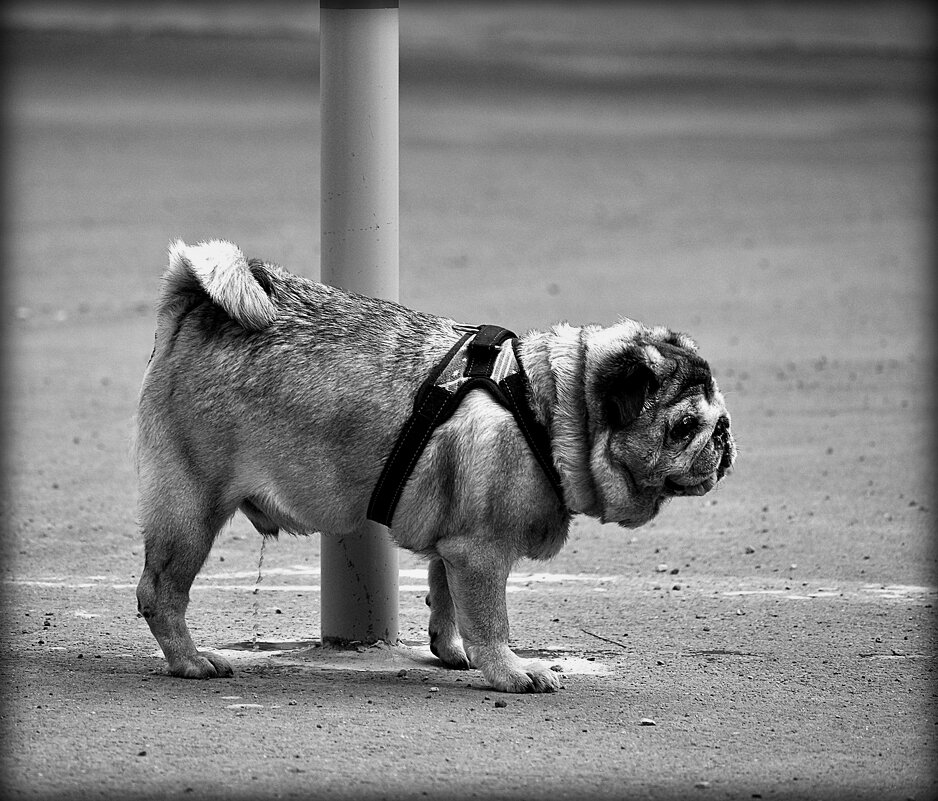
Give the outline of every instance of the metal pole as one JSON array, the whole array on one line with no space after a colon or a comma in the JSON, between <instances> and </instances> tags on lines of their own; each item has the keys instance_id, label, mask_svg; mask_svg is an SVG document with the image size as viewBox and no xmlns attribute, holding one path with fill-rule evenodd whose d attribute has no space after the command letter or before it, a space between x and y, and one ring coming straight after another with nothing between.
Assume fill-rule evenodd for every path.
<instances>
[{"instance_id":1,"label":"metal pole","mask_svg":"<svg viewBox=\"0 0 938 801\"><path fill-rule=\"evenodd\" d=\"M368 296L398 301L399 235L399 55L398 2L320 0L321 182L321 281ZM368 521L357 533L321 537L321 632L323 644L341 645L353 642L398 641L398 552L384 527Z\"/></svg>"}]
</instances>

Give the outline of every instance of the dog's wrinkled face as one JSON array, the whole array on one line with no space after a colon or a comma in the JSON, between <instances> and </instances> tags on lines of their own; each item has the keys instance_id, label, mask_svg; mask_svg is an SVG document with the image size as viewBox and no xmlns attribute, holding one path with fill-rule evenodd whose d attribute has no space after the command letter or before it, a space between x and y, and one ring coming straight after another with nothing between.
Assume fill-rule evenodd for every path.
<instances>
[{"instance_id":1,"label":"dog's wrinkled face","mask_svg":"<svg viewBox=\"0 0 938 801\"><path fill-rule=\"evenodd\" d=\"M638 338L605 363L598 372L593 390L603 417L600 436L594 436L592 454L593 476L603 498L603 518L632 528L646 522L657 514L665 500L675 496L704 495L732 468L737 453L725 404L706 361L697 355L694 343L684 335L652 329L651 336Z\"/></svg>"}]
</instances>

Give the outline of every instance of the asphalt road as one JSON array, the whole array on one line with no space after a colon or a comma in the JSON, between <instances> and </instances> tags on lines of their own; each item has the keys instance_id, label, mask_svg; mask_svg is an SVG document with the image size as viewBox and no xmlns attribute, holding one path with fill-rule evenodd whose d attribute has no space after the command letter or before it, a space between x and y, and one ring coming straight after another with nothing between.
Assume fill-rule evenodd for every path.
<instances>
[{"instance_id":1,"label":"asphalt road","mask_svg":"<svg viewBox=\"0 0 938 801\"><path fill-rule=\"evenodd\" d=\"M923 5L809 5L659 4L435 7L409 3L401 13L402 298L413 307L520 330L567 320L607 323L625 315L687 331L697 339L728 399L740 447L737 472L713 495L673 501L654 523L633 532L578 519L568 547L550 563L520 565L509 594L513 644L565 667L564 689L552 695L499 697L474 673L440 671L426 655L426 593L418 559L401 555L402 648L332 655L310 646L318 635L318 541L285 539L266 547L262 582L256 583L259 543L250 526L238 520L221 535L193 591L189 625L204 647L228 649L239 668L233 679L193 683L169 678L133 597L142 562L128 445L135 398L153 338L152 306L169 241L220 236L305 275L318 275L318 137L316 17L304 4L276 3L260 11L236 4L220 21L202 3L141 16L133 7L37 4L7 9L4 214L5 478L3 557L3 767L8 798L815 798L926 799L936 796L935 750L932 327L933 124L930 116L933 20Z\"/></svg>"}]
</instances>

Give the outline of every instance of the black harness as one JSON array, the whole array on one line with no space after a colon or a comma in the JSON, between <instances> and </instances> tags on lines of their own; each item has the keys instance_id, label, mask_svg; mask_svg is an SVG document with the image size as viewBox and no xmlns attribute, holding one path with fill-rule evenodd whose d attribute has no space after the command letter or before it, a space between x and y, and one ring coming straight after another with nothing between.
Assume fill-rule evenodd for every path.
<instances>
[{"instance_id":1,"label":"black harness","mask_svg":"<svg viewBox=\"0 0 938 801\"><path fill-rule=\"evenodd\" d=\"M370 520L389 526L406 482L435 429L449 419L467 393L475 389L485 389L494 399L511 412L537 460L563 503L563 491L560 477L553 463L548 430L536 418L527 400L529 384L520 361L517 336L506 329L489 325L477 327L459 327L463 334L446 355L431 371L417 392L411 416L406 421L388 458L370 500L367 515Z\"/></svg>"}]
</instances>

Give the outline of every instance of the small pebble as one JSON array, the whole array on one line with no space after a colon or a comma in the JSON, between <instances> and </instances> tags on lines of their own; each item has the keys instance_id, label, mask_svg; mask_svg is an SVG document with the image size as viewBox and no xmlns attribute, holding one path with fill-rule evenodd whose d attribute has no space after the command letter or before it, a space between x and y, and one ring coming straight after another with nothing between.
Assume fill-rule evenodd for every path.
<instances>
[{"instance_id":1,"label":"small pebble","mask_svg":"<svg viewBox=\"0 0 938 801\"><path fill-rule=\"evenodd\" d=\"M695 788L700 789L708 789L710 786L710 782L706 781L700 781L695 783Z\"/></svg>"},{"instance_id":2,"label":"small pebble","mask_svg":"<svg viewBox=\"0 0 938 801\"><path fill-rule=\"evenodd\" d=\"M659 573L667 572L669 566L665 563L659 563L656 568L656 572L661 572Z\"/></svg>"},{"instance_id":3,"label":"small pebble","mask_svg":"<svg viewBox=\"0 0 938 801\"><path fill-rule=\"evenodd\" d=\"M641 726L655 726L656 724L655 720L650 718L643 718L639 721Z\"/></svg>"},{"instance_id":4,"label":"small pebble","mask_svg":"<svg viewBox=\"0 0 938 801\"><path fill-rule=\"evenodd\" d=\"M440 688L433 686L432 685L429 689L430 694L431 693L438 693Z\"/></svg>"},{"instance_id":5,"label":"small pebble","mask_svg":"<svg viewBox=\"0 0 938 801\"><path fill-rule=\"evenodd\" d=\"M507 701L503 700L499 699L501 700L496 700L494 704L495 708L503 708L507 707Z\"/></svg>"}]
</instances>

